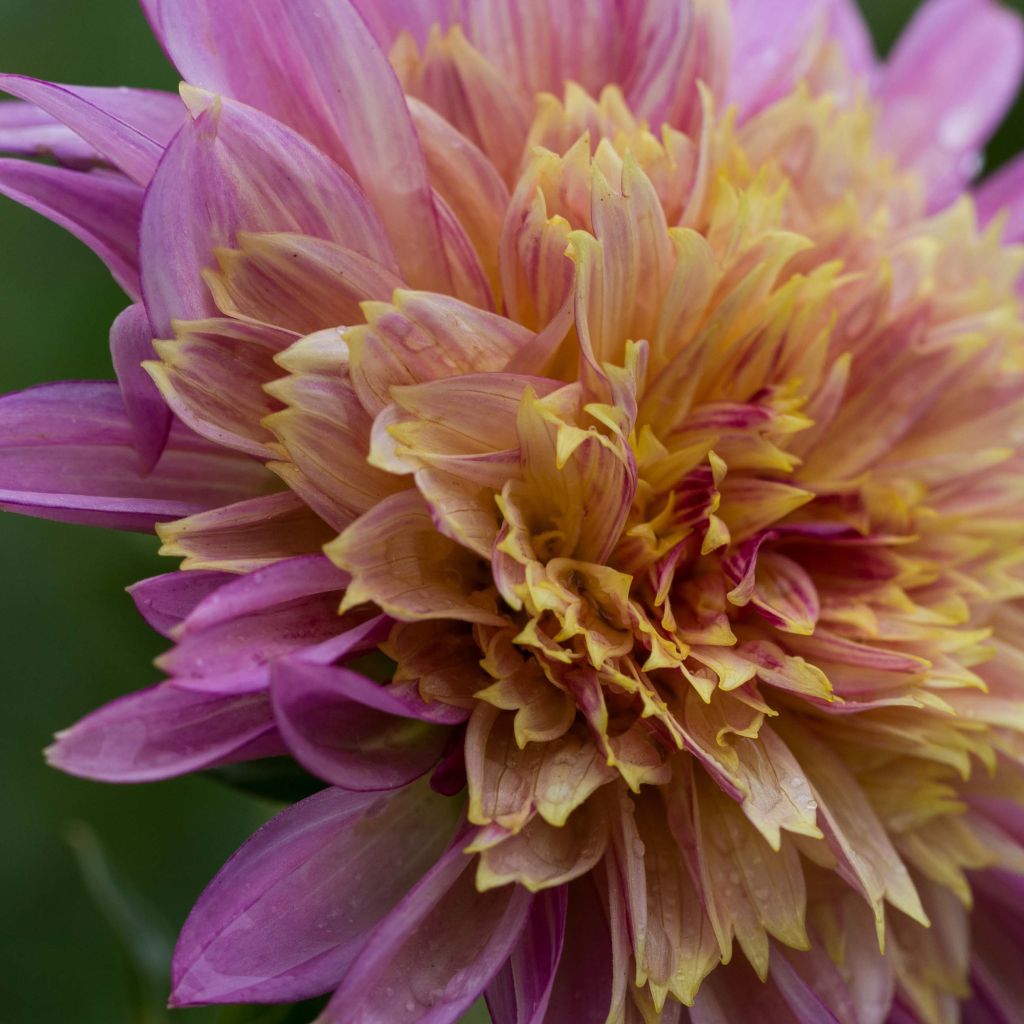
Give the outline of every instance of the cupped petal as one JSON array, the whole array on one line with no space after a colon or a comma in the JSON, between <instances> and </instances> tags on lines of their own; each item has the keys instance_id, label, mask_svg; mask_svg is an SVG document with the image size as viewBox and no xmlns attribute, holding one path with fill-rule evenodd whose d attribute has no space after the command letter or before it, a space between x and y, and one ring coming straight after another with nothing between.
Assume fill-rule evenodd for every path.
<instances>
[{"instance_id":1,"label":"cupped petal","mask_svg":"<svg viewBox=\"0 0 1024 1024\"><path fill-rule=\"evenodd\" d=\"M165 154L147 192L139 239L143 289L151 322L159 337L173 337L173 319L200 319L216 313L201 272L215 265L214 249L234 247L239 232L293 232L336 242L388 268L395 269L394 257L379 218L360 189L341 168L301 136L263 112L230 100L194 90L185 90L191 114Z\"/></svg>"},{"instance_id":2,"label":"cupped petal","mask_svg":"<svg viewBox=\"0 0 1024 1024\"><path fill-rule=\"evenodd\" d=\"M57 84L16 75L0 75L0 90L32 103L65 125L111 164L117 167L130 179L144 186L151 180L170 136L166 131L168 123L177 127L184 119L185 112L180 100L173 95L137 90L93 89ZM176 110L176 120L167 116L171 109Z\"/></svg>"},{"instance_id":3,"label":"cupped petal","mask_svg":"<svg viewBox=\"0 0 1024 1024\"><path fill-rule=\"evenodd\" d=\"M533 897L519 886L509 886L479 894L474 883L473 860L456 843L376 928L317 1024L453 1024L483 991L514 948L526 924Z\"/></svg>"},{"instance_id":4,"label":"cupped petal","mask_svg":"<svg viewBox=\"0 0 1024 1024\"><path fill-rule=\"evenodd\" d=\"M169 434L172 419L171 411L141 364L154 355L151 329L147 313L141 304L134 304L126 309L115 319L110 332L110 347L113 366L117 377L126 412L135 432L135 444L144 474L150 472L161 456Z\"/></svg>"},{"instance_id":5,"label":"cupped petal","mask_svg":"<svg viewBox=\"0 0 1024 1024\"><path fill-rule=\"evenodd\" d=\"M298 1000L325 992L335 986L366 943L368 933L440 855L454 827L454 802L435 795L424 785L391 794L358 794L329 788L285 810L262 828L230 859L203 893L182 929L174 956L172 1006L246 1001L271 1002Z\"/></svg>"},{"instance_id":6,"label":"cupped petal","mask_svg":"<svg viewBox=\"0 0 1024 1024\"><path fill-rule=\"evenodd\" d=\"M931 205L945 206L980 168L980 151L1014 99L1024 68L1024 28L1018 15L993 0L930 0L921 7L901 37L880 74L877 93L881 114L879 129L882 141L901 161L919 171L927 180Z\"/></svg>"},{"instance_id":7,"label":"cupped petal","mask_svg":"<svg viewBox=\"0 0 1024 1024\"><path fill-rule=\"evenodd\" d=\"M487 1005L495 1024L543 1024L547 1011L564 944L569 890L568 885L543 891L534 900L523 932L508 961L488 987L486 993Z\"/></svg>"},{"instance_id":8,"label":"cupped petal","mask_svg":"<svg viewBox=\"0 0 1024 1024\"><path fill-rule=\"evenodd\" d=\"M269 490L273 479L256 461L226 453L176 425L158 465L146 478L140 474L134 447L135 435L117 385L112 382L63 382L40 386L0 398L0 507L43 518L149 532L157 522L187 515Z\"/></svg>"},{"instance_id":9,"label":"cupped petal","mask_svg":"<svg viewBox=\"0 0 1024 1024\"><path fill-rule=\"evenodd\" d=\"M336 533L296 495L289 490L242 501L189 516L178 521L159 524L158 533L163 543L161 554L183 558L182 568L190 570L206 569L237 573L245 573L288 557L317 553Z\"/></svg>"},{"instance_id":10,"label":"cupped petal","mask_svg":"<svg viewBox=\"0 0 1024 1024\"><path fill-rule=\"evenodd\" d=\"M285 749L278 738L270 705L265 693L245 693L226 696L197 693L166 683L113 701L57 735L55 743L46 751L48 763L72 775L108 782L135 783L169 778L221 764L285 753Z\"/></svg>"},{"instance_id":11,"label":"cupped petal","mask_svg":"<svg viewBox=\"0 0 1024 1024\"><path fill-rule=\"evenodd\" d=\"M348 0L269 0L256 4L243 0L195 0L187 4L164 4L160 12L169 50L175 64L189 83L241 100L296 130L352 172L386 224L406 280L418 287L451 292L451 281L423 155L395 73L362 18Z\"/></svg>"},{"instance_id":12,"label":"cupped petal","mask_svg":"<svg viewBox=\"0 0 1024 1024\"><path fill-rule=\"evenodd\" d=\"M403 699L402 691L394 691L345 668L306 664L296 659L285 659L274 665L271 676L271 698L281 734L295 758L314 775L346 790L367 791L398 789L421 777L438 763L448 742L448 730L423 720L416 702Z\"/></svg>"},{"instance_id":13,"label":"cupped petal","mask_svg":"<svg viewBox=\"0 0 1024 1024\"><path fill-rule=\"evenodd\" d=\"M137 254L139 229L143 200L143 188L119 175L101 171L90 172L6 158L0 160L0 193L53 221L90 247L104 262L119 285L134 299L141 294Z\"/></svg>"}]
</instances>

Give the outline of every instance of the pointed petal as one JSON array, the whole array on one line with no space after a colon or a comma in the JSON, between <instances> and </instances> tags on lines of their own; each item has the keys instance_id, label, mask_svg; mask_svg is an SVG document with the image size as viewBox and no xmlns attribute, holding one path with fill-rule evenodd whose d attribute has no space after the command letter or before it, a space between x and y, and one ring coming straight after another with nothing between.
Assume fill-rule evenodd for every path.
<instances>
[{"instance_id":1,"label":"pointed petal","mask_svg":"<svg viewBox=\"0 0 1024 1024\"><path fill-rule=\"evenodd\" d=\"M0 398L0 507L43 518L149 532L158 521L175 518L266 490L271 479L257 462L215 449L183 428L175 427L160 463L148 477L141 477L133 445L134 434L116 383L63 382L41 386Z\"/></svg>"},{"instance_id":2,"label":"pointed petal","mask_svg":"<svg viewBox=\"0 0 1024 1024\"><path fill-rule=\"evenodd\" d=\"M423 775L438 763L448 740L448 730L419 720L417 708L392 690L347 669L310 665L291 658L274 665L271 680L272 703L281 733L293 755L310 773L346 790L368 791L398 789Z\"/></svg>"},{"instance_id":3,"label":"pointed petal","mask_svg":"<svg viewBox=\"0 0 1024 1024\"><path fill-rule=\"evenodd\" d=\"M1024 157L1018 157L1007 164L978 186L975 196L979 221L984 225L1002 211L1006 212L1007 219L1003 236L1007 242L1018 242L1024 239Z\"/></svg>"},{"instance_id":4,"label":"pointed petal","mask_svg":"<svg viewBox=\"0 0 1024 1024\"><path fill-rule=\"evenodd\" d=\"M152 331L146 311L140 303L127 308L115 320L110 331L110 346L113 365L119 384L127 415L135 433L135 446L140 455L142 472L149 473L161 456L171 428L171 411L141 364L153 356Z\"/></svg>"},{"instance_id":5,"label":"pointed petal","mask_svg":"<svg viewBox=\"0 0 1024 1024\"><path fill-rule=\"evenodd\" d=\"M140 292L139 274L137 258L138 236L143 193L139 186L117 175L106 173L91 173L6 158L0 160L0 193L44 216L65 229L92 249L104 262L120 286L134 299Z\"/></svg>"},{"instance_id":6,"label":"pointed petal","mask_svg":"<svg viewBox=\"0 0 1024 1024\"><path fill-rule=\"evenodd\" d=\"M169 137L160 141L147 133L146 128L131 122L140 120L146 124L146 106L159 107L158 118L165 109L165 94L126 90L86 90L14 75L0 75L0 89L34 104L64 124L103 157L136 183L146 185L151 180ZM184 120L184 109L176 96L166 96L177 108L179 122Z\"/></svg>"},{"instance_id":7,"label":"pointed petal","mask_svg":"<svg viewBox=\"0 0 1024 1024\"><path fill-rule=\"evenodd\" d=\"M395 73L361 17L347 0L269 0L255 5L245 0L196 0L188 4L163 5L162 18L171 58L189 83L244 101L299 132L352 173L383 218L400 260L404 278L413 285L443 292L451 290L439 224L428 183L424 158Z\"/></svg>"},{"instance_id":8,"label":"pointed petal","mask_svg":"<svg viewBox=\"0 0 1024 1024\"><path fill-rule=\"evenodd\" d=\"M65 166L85 168L100 162L99 154L72 131L55 118L31 104L18 101L2 101L0 105L0 152L26 157L51 157Z\"/></svg>"},{"instance_id":9,"label":"pointed petal","mask_svg":"<svg viewBox=\"0 0 1024 1024\"><path fill-rule=\"evenodd\" d=\"M882 114L879 129L883 140L898 158L921 172L927 179L932 206L944 206L980 168L980 152L1015 96L1024 66L1024 28L1018 15L993 0L930 0L922 5L894 49L881 74L877 92Z\"/></svg>"},{"instance_id":10,"label":"pointed petal","mask_svg":"<svg viewBox=\"0 0 1024 1024\"><path fill-rule=\"evenodd\" d=\"M140 238L143 286L147 308L158 337L171 337L173 319L198 320L215 312L201 275L203 270L215 266L214 249L235 246L238 232L294 232L333 241L394 270L394 259L380 221L364 195L343 170L305 139L263 113L230 100L194 91L187 94L192 114L168 148L147 193Z\"/></svg>"},{"instance_id":11,"label":"pointed petal","mask_svg":"<svg viewBox=\"0 0 1024 1024\"><path fill-rule=\"evenodd\" d=\"M478 894L474 884L473 861L455 844L375 929L318 1024L453 1024L485 988L515 946L524 927L533 897L520 887L510 886Z\"/></svg>"},{"instance_id":12,"label":"pointed petal","mask_svg":"<svg viewBox=\"0 0 1024 1024\"><path fill-rule=\"evenodd\" d=\"M108 703L59 735L47 752L48 763L72 775L103 781L125 783L166 779L219 764L285 752L277 736L271 709L266 694L244 693L227 697L193 692L166 683Z\"/></svg>"},{"instance_id":13,"label":"pointed petal","mask_svg":"<svg viewBox=\"0 0 1024 1024\"><path fill-rule=\"evenodd\" d=\"M230 574L210 571L182 572L177 571L142 580L127 588L139 612L151 627L165 637L170 637L173 631L192 611L205 598L233 578Z\"/></svg>"},{"instance_id":14,"label":"pointed petal","mask_svg":"<svg viewBox=\"0 0 1024 1024\"><path fill-rule=\"evenodd\" d=\"M248 1001L290 1003L334 988L365 943L369 932L439 855L454 826L451 802L432 794L422 785L392 795L356 794L329 788L283 811L262 828L228 861L203 893L181 931L174 957L172 1006Z\"/></svg>"}]
</instances>

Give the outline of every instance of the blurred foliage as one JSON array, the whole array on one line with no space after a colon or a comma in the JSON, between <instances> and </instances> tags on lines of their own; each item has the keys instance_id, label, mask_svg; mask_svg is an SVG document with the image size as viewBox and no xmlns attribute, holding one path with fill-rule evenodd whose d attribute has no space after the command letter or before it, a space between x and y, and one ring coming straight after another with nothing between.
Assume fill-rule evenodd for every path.
<instances>
[{"instance_id":1,"label":"blurred foliage","mask_svg":"<svg viewBox=\"0 0 1024 1024\"><path fill-rule=\"evenodd\" d=\"M0 933L0 1015L12 1024L138 1024L167 1019L188 1024L298 1024L315 1016L315 1007L164 1011L159 1004L167 985L166 945L204 885L224 860L273 810L273 805L199 777L143 787L108 787L63 776L45 767L40 753L52 733L103 702L159 678L151 663L163 644L138 618L123 588L140 577L167 570L152 540L7 516L0 516L5 582L0 595L6 695L0 775L6 779L3 838L0 848L0 897L5 926ZM111 377L106 345L108 326L126 302L97 260L62 230L5 200L0 205L0 392L52 379ZM58 0L0 0L0 69L61 81L174 89L176 81L133 0L94 0L85 6ZM883 52L916 6L910 0L862 0ZM1019 102L989 149L990 161L997 165L1021 148L1024 105ZM278 781L260 768L219 773L232 786L265 795ZM296 774L289 784L308 788L309 781ZM151 907L130 894L143 892ZM151 923L166 921L166 935Z\"/></svg>"}]
</instances>

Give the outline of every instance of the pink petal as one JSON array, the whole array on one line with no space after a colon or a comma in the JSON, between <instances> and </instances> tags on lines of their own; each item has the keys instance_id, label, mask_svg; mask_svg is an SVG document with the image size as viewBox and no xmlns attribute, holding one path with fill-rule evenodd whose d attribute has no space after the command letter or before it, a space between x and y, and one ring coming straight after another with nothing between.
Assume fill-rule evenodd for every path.
<instances>
[{"instance_id":1,"label":"pink petal","mask_svg":"<svg viewBox=\"0 0 1024 1024\"><path fill-rule=\"evenodd\" d=\"M153 473L141 477L133 447L135 436L116 383L110 382L59 382L0 397L0 507L43 518L149 532L157 522L187 515L266 490L271 478L262 466L250 459L227 454L178 426L172 431L167 449Z\"/></svg>"},{"instance_id":2,"label":"pink petal","mask_svg":"<svg viewBox=\"0 0 1024 1024\"><path fill-rule=\"evenodd\" d=\"M327 789L283 811L263 827L230 859L203 893L181 931L173 963L172 1006L243 1001L273 1002L297 1000L331 990L366 943L367 934L440 854L454 827L452 802L431 794L424 786L393 794L355 794L336 789Z\"/></svg>"},{"instance_id":3,"label":"pink petal","mask_svg":"<svg viewBox=\"0 0 1024 1024\"><path fill-rule=\"evenodd\" d=\"M161 13L169 50L175 64L189 83L236 98L263 111L301 133L352 172L381 215L399 255L402 275L412 286L451 291L440 230L429 186L425 163L398 80L363 19L346 0L193 0L186 4L164 4Z\"/></svg>"},{"instance_id":4,"label":"pink petal","mask_svg":"<svg viewBox=\"0 0 1024 1024\"><path fill-rule=\"evenodd\" d=\"M487 1003L495 1024L543 1024L547 1011L564 942L568 899L568 885L540 892L535 899L521 937L508 961L487 989Z\"/></svg>"},{"instance_id":5,"label":"pink petal","mask_svg":"<svg viewBox=\"0 0 1024 1024\"><path fill-rule=\"evenodd\" d=\"M932 206L942 206L951 200L980 167L980 151L1015 97L1024 65L1024 31L1018 16L993 0L930 0L920 8L893 51L882 72L877 92L882 115L879 127L882 139L899 159L920 171L926 177Z\"/></svg>"},{"instance_id":6,"label":"pink petal","mask_svg":"<svg viewBox=\"0 0 1024 1024\"><path fill-rule=\"evenodd\" d=\"M397 789L422 776L437 764L448 740L448 730L418 721L417 706L408 704L389 689L350 670L306 664L290 658L274 665L271 678L271 695L279 729L292 754L308 771L332 784L348 790L365 791Z\"/></svg>"},{"instance_id":7,"label":"pink petal","mask_svg":"<svg viewBox=\"0 0 1024 1024\"><path fill-rule=\"evenodd\" d=\"M522 887L510 886L478 894L474 882L473 859L462 852L460 844L454 845L374 930L322 1017L319 1024L453 1024L485 988L514 948L524 927L533 897Z\"/></svg>"},{"instance_id":8,"label":"pink petal","mask_svg":"<svg viewBox=\"0 0 1024 1024\"><path fill-rule=\"evenodd\" d=\"M975 196L979 221L984 225L1003 210L1007 215L1004 237L1007 242L1018 242L1024 239L1024 158L1019 157L1006 165L978 186Z\"/></svg>"},{"instance_id":9,"label":"pink petal","mask_svg":"<svg viewBox=\"0 0 1024 1024\"><path fill-rule=\"evenodd\" d=\"M22 156L53 157L59 162L71 166L89 166L99 161L99 155L77 135L55 118L31 104L16 101L0 102L0 151Z\"/></svg>"},{"instance_id":10,"label":"pink petal","mask_svg":"<svg viewBox=\"0 0 1024 1024\"><path fill-rule=\"evenodd\" d=\"M345 172L299 135L261 112L221 97L190 93L193 114L168 149L147 192L140 237L143 288L149 317L160 338L172 337L172 319L199 319L216 313L200 272L215 265L214 248L235 246L238 232L292 231L341 244L391 269L395 262L377 214Z\"/></svg>"},{"instance_id":11,"label":"pink petal","mask_svg":"<svg viewBox=\"0 0 1024 1024\"><path fill-rule=\"evenodd\" d=\"M135 432L135 446L140 455L142 472L149 473L161 457L171 426L171 412L154 383L142 366L143 361L153 358L152 331L146 311L140 303L127 308L115 320L110 331L110 346L113 365L119 384L127 415Z\"/></svg>"},{"instance_id":12,"label":"pink petal","mask_svg":"<svg viewBox=\"0 0 1024 1024\"><path fill-rule=\"evenodd\" d=\"M353 4L365 20L383 51L388 52L396 39L402 32L410 32L421 47L425 43L431 25L438 24L444 29L450 21L450 0L418 0L414 3L404 0L353 0Z\"/></svg>"},{"instance_id":13,"label":"pink petal","mask_svg":"<svg viewBox=\"0 0 1024 1024\"><path fill-rule=\"evenodd\" d=\"M15 75L0 75L0 89L34 104L65 125L104 158L141 186L151 180L170 135L164 130L169 122L177 128L184 119L184 109L176 96L135 90L92 89L61 85ZM172 119L166 116L169 108L177 112Z\"/></svg>"},{"instance_id":14,"label":"pink petal","mask_svg":"<svg viewBox=\"0 0 1024 1024\"><path fill-rule=\"evenodd\" d=\"M139 223L143 197L142 188L119 175L103 172L87 172L11 159L0 159L0 193L44 216L65 229L92 249L104 262L120 286L133 298L140 294L137 254Z\"/></svg>"},{"instance_id":15,"label":"pink petal","mask_svg":"<svg viewBox=\"0 0 1024 1024\"><path fill-rule=\"evenodd\" d=\"M170 637L173 631L203 599L234 578L231 574L219 572L202 570L188 572L176 571L142 580L130 586L128 590L139 612L151 627L165 637Z\"/></svg>"},{"instance_id":16,"label":"pink petal","mask_svg":"<svg viewBox=\"0 0 1024 1024\"><path fill-rule=\"evenodd\" d=\"M732 66L729 87L729 99L737 103L741 117L751 116L789 92L817 55L815 45L823 32L837 43L851 74L869 79L875 64L871 39L862 15L853 0L731 0L734 29Z\"/></svg>"},{"instance_id":17,"label":"pink petal","mask_svg":"<svg viewBox=\"0 0 1024 1024\"><path fill-rule=\"evenodd\" d=\"M165 779L220 764L283 753L266 695L249 693L224 697L187 691L167 683L110 702L57 736L56 741L46 752L49 763L70 774L103 781L127 783Z\"/></svg>"}]
</instances>

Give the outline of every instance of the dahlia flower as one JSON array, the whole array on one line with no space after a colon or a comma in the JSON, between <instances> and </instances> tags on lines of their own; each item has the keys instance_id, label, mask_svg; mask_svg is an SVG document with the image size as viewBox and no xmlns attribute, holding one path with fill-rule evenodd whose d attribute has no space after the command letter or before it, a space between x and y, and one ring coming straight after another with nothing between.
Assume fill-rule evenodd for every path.
<instances>
[{"instance_id":1,"label":"dahlia flower","mask_svg":"<svg viewBox=\"0 0 1024 1024\"><path fill-rule=\"evenodd\" d=\"M0 190L69 228L104 259L132 301L110 331L116 382L53 383L0 399L2 506L51 519L155 532L182 568L131 588L141 614L173 643L158 663L168 679L100 709L58 736L49 760L69 773L117 782L150 780L250 759L290 756L326 786L272 819L226 864L185 922L175 957L172 1004L296 1001L333 991L321 1024L454 1022L482 992L497 1024L1020 1022L1024 1006L1024 342L1022 310L1024 163L971 191L983 144L1015 92L1024 60L1019 20L990 0L929 0L882 64L850 0L570 0L557 4L503 0L143 0L152 25L183 80L179 97L3 77L0 143L22 157L0 161Z\"/></svg>"}]
</instances>

